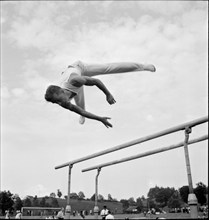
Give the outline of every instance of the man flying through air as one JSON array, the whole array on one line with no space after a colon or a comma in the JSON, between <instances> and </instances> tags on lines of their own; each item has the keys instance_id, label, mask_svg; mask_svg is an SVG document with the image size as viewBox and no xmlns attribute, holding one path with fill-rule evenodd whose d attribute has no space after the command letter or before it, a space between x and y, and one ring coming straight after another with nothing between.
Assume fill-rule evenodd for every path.
<instances>
[{"instance_id":1,"label":"man flying through air","mask_svg":"<svg viewBox=\"0 0 209 220\"><path fill-rule=\"evenodd\" d=\"M113 74L133 72L140 71L146 71L155 72L156 70L155 66L151 64L143 64L131 62L124 62L101 64L88 64L78 61L69 66L61 75L60 85L50 85L47 89L45 95L45 99L50 102L58 104L62 107L74 112L80 115L80 123L83 124L86 118L97 120L103 123L107 128L112 127L112 124L108 121L109 117L102 117L91 113L85 110L85 106L84 93L83 86L97 86L106 96L107 102L111 105L116 102L113 96L103 83L98 79L92 77L99 75ZM74 98L76 105L72 104L71 101Z\"/></svg>"}]
</instances>

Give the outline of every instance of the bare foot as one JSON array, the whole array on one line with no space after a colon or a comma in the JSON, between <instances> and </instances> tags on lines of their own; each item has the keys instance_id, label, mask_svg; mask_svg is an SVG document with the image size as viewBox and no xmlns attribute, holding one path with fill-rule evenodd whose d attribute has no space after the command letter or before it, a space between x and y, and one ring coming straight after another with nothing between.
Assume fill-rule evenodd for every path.
<instances>
[{"instance_id":1,"label":"bare foot","mask_svg":"<svg viewBox=\"0 0 209 220\"><path fill-rule=\"evenodd\" d=\"M79 122L80 124L84 124L85 120L85 117L81 116L80 117Z\"/></svg>"},{"instance_id":2,"label":"bare foot","mask_svg":"<svg viewBox=\"0 0 209 220\"><path fill-rule=\"evenodd\" d=\"M156 70L155 66L151 64L146 64L148 65L144 65L144 70L151 71L151 72L155 72Z\"/></svg>"}]
</instances>

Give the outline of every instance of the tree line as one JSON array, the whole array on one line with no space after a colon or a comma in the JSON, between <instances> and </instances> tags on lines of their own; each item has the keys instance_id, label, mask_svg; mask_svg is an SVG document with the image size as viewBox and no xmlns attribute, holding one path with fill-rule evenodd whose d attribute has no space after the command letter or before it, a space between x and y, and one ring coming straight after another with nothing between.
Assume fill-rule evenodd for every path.
<instances>
[{"instance_id":1,"label":"tree line","mask_svg":"<svg viewBox=\"0 0 209 220\"><path fill-rule=\"evenodd\" d=\"M135 202L133 197L129 198L128 200L124 199L119 201L123 204L123 207L124 211L130 206L135 206L139 213L140 212L146 211L149 209L156 209L154 210L159 211L163 210L163 208L167 207L170 209L180 209L185 206L188 202L189 188L188 186L183 186L177 190L173 187L165 187L167 188L161 187L156 186L154 187L149 189L149 191L146 199L144 196L140 197L138 197ZM207 200L208 190L208 185L206 188L206 185L201 182L199 182L194 189L194 194L196 195L198 202L200 206L204 205L209 202Z\"/></svg>"},{"instance_id":2,"label":"tree line","mask_svg":"<svg viewBox=\"0 0 209 220\"><path fill-rule=\"evenodd\" d=\"M105 201L118 202L122 203L124 212L129 206L135 206L139 213L145 210L154 208L155 210L159 210L165 207L172 208L180 208L187 202L189 191L189 186L182 186L177 190L173 187L165 187L167 188L161 187L156 186L149 189L149 192L147 194L147 199L143 196L137 198L136 201L132 196L128 199L122 199L119 201L115 198L113 198L109 193L106 200L100 193L98 196L98 201L102 202ZM63 193L58 189L56 195L54 192L47 196L39 198L37 196L27 196L23 199L20 198L18 194L13 194L9 191L0 191L0 210L2 215L4 215L6 210L9 210L11 213L17 210L21 210L22 207L59 207L59 204L57 198L61 199ZM203 205L207 203L208 186L201 182L197 182L195 189L194 187L194 192L196 195L199 204ZM95 201L95 193L89 198L85 199L85 194L81 191L78 193L74 192L70 194L70 199L82 200L86 200ZM66 201L67 197L65 194L64 198Z\"/></svg>"}]
</instances>

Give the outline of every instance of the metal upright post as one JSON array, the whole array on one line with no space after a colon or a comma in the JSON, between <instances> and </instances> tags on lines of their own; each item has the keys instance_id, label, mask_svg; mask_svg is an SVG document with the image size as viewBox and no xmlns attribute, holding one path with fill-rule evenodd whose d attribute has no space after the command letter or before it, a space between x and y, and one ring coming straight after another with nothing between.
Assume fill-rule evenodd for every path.
<instances>
[{"instance_id":1,"label":"metal upright post","mask_svg":"<svg viewBox=\"0 0 209 220\"><path fill-rule=\"evenodd\" d=\"M99 208L98 205L98 177L100 173L101 169L102 168L98 168L97 170L97 174L95 180L95 200L94 215L95 219L98 219Z\"/></svg>"},{"instance_id":2,"label":"metal upright post","mask_svg":"<svg viewBox=\"0 0 209 220\"><path fill-rule=\"evenodd\" d=\"M195 193L194 195L193 187L191 171L190 164L188 148L188 145L189 135L191 132L192 131L190 127L186 127L185 130L185 136L184 147L185 157L187 172L189 188L188 203L190 207L190 214L191 218L198 218L197 199Z\"/></svg>"},{"instance_id":3,"label":"metal upright post","mask_svg":"<svg viewBox=\"0 0 209 220\"><path fill-rule=\"evenodd\" d=\"M70 194L71 180L71 172L73 165L74 164L69 164L69 168L68 179L68 192L67 203L65 213L65 219L70 219L71 210L70 201Z\"/></svg>"}]
</instances>

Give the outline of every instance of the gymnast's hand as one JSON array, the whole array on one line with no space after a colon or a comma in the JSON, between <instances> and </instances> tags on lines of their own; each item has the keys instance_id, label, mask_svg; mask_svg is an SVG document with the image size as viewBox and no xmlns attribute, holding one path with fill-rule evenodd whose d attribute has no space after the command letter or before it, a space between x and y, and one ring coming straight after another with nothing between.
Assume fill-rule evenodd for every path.
<instances>
[{"instance_id":1,"label":"gymnast's hand","mask_svg":"<svg viewBox=\"0 0 209 220\"><path fill-rule=\"evenodd\" d=\"M112 119L108 117L101 117L101 120L100 120L107 128L112 127L113 127L111 123L108 122L108 119Z\"/></svg>"},{"instance_id":2,"label":"gymnast's hand","mask_svg":"<svg viewBox=\"0 0 209 220\"><path fill-rule=\"evenodd\" d=\"M109 93L106 97L106 99L109 104L113 104L116 103L116 102L113 96L111 96L113 95Z\"/></svg>"}]
</instances>

